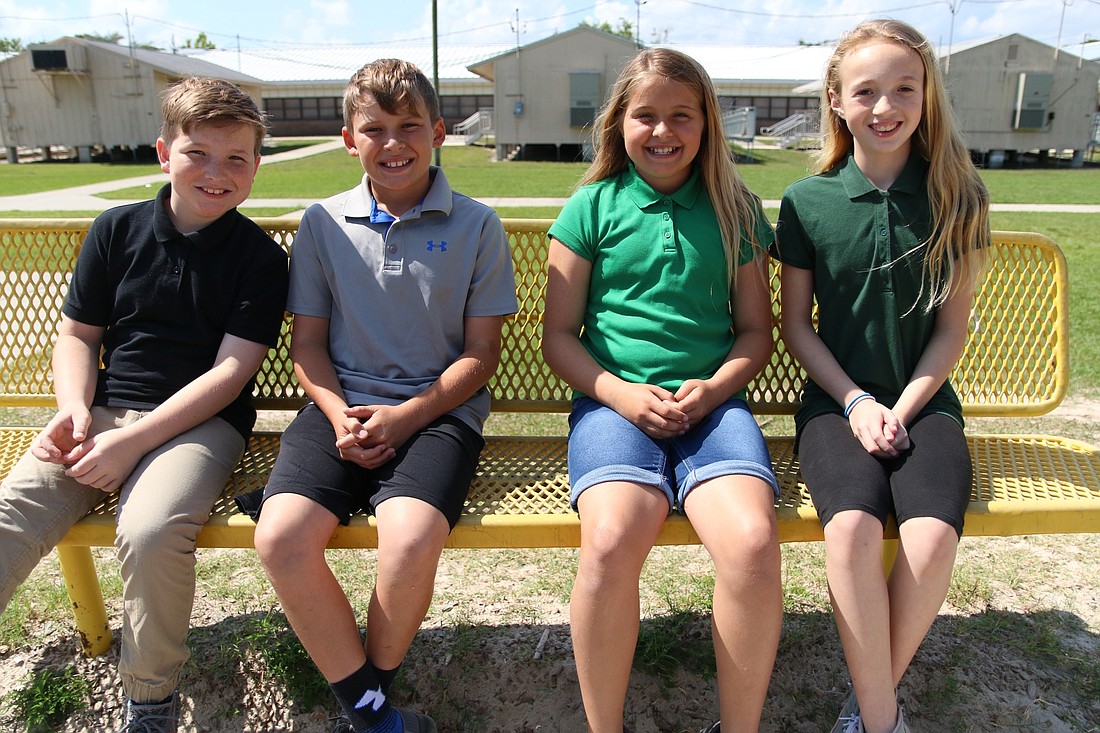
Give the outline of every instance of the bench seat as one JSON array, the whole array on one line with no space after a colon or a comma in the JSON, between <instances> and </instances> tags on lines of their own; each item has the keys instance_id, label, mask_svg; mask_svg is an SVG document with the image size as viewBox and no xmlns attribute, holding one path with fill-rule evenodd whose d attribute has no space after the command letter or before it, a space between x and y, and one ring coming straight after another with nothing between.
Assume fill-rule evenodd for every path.
<instances>
[{"instance_id":1,"label":"bench seat","mask_svg":"<svg viewBox=\"0 0 1100 733\"><path fill-rule=\"evenodd\" d=\"M1058 406L1068 389L1068 280L1064 255L1050 239L1033 233L994 232L988 274L976 298L970 341L952 377L967 417L1042 416ZM969 434L968 441L974 464L973 490L964 533L969 536L1100 532L1100 454L1086 443L1054 436ZM53 407L49 357L69 275L90 220L0 220L0 356L4 363L0 400L2 407ZM580 540L578 517L569 509L565 434L543 437L489 435L464 513L447 546L458 548L577 547ZM501 365L490 384L494 412L563 413L569 410L569 389L544 364L539 350L549 220L506 220L521 310L504 323ZM73 527L58 548L82 644L89 655L105 652L112 639L90 548L114 544L114 495ZM254 524L237 510L232 497L263 486L278 453L279 432L256 432L199 539L199 547L247 548L253 545ZM822 540L822 530L800 475L791 437L768 437L768 444L782 491L776 508L782 542ZM749 387L750 404L757 415L791 415L797 410L805 376L778 338L771 361ZM295 411L305 402L288 357L288 330L280 344L270 352L257 377L255 403L259 410ZM334 534L330 547L375 547L377 538L371 517L357 516ZM39 428L0 428L0 477L6 475ZM661 544L694 544L700 542L685 518L669 517L657 541ZM298 222L294 218L256 220L289 250ZM778 300L772 295L776 334L779 323ZM772 267L773 287L779 275Z\"/></svg>"}]
</instances>

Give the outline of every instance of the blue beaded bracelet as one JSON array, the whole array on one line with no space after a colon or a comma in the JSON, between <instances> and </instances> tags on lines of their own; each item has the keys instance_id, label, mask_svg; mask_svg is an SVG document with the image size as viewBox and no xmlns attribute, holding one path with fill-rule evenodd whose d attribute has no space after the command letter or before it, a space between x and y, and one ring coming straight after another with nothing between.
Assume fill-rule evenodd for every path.
<instances>
[{"instance_id":1,"label":"blue beaded bracelet","mask_svg":"<svg viewBox=\"0 0 1100 733\"><path fill-rule=\"evenodd\" d=\"M862 392L854 397L846 406L843 413L845 418L849 418L852 410L857 404L865 400L869 400L876 401L873 395L867 392Z\"/></svg>"}]
</instances>

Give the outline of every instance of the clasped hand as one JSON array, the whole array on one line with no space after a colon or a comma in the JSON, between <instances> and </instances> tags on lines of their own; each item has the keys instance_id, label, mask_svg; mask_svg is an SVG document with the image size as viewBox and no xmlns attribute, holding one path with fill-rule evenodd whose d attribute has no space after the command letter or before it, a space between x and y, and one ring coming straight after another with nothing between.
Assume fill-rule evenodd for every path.
<instances>
[{"instance_id":1,"label":"clasped hand","mask_svg":"<svg viewBox=\"0 0 1100 733\"><path fill-rule=\"evenodd\" d=\"M891 409L872 400L868 399L860 402L853 407L849 416L849 424L854 435L869 454L879 457L888 458L897 457L901 451L907 450L910 444L907 430Z\"/></svg>"},{"instance_id":2,"label":"clasped hand","mask_svg":"<svg viewBox=\"0 0 1100 733\"><path fill-rule=\"evenodd\" d=\"M342 458L365 468L375 468L391 460L396 454L396 450L408 440L412 433L400 416L398 408L392 406L372 405L351 407L344 409L345 419L336 426L337 437L336 444Z\"/></svg>"},{"instance_id":3,"label":"clasped hand","mask_svg":"<svg viewBox=\"0 0 1100 733\"><path fill-rule=\"evenodd\" d=\"M655 385L631 383L624 382L614 393L609 406L648 435L655 439L664 439L682 435L699 423L714 409L717 397L707 380L692 379L684 382L675 393Z\"/></svg>"},{"instance_id":4,"label":"clasped hand","mask_svg":"<svg viewBox=\"0 0 1100 733\"><path fill-rule=\"evenodd\" d=\"M31 446L32 455L42 461L66 466L65 474L79 483L108 493L118 490L137 464L143 454L133 441L128 439L121 428L107 431L88 437L92 417L86 408L60 410L36 437Z\"/></svg>"}]
</instances>

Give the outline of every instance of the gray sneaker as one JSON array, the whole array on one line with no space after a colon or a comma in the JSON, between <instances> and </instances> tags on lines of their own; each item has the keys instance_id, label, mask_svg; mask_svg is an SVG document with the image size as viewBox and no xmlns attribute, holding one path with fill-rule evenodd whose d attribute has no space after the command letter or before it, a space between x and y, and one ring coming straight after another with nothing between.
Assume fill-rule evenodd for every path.
<instances>
[{"instance_id":1,"label":"gray sneaker","mask_svg":"<svg viewBox=\"0 0 1100 733\"><path fill-rule=\"evenodd\" d=\"M354 729L346 715L341 713L334 717L329 718L329 722L334 723L331 733L355 733Z\"/></svg>"},{"instance_id":2,"label":"gray sneaker","mask_svg":"<svg viewBox=\"0 0 1100 733\"><path fill-rule=\"evenodd\" d=\"M854 691L851 692L844 705L836 722L829 733L863 733L864 729L861 719L858 703Z\"/></svg>"},{"instance_id":3,"label":"gray sneaker","mask_svg":"<svg viewBox=\"0 0 1100 733\"><path fill-rule=\"evenodd\" d=\"M178 702L178 696L174 691L170 698L165 703L136 703L132 700L127 700L125 725L117 733L176 733L179 721Z\"/></svg>"},{"instance_id":4,"label":"gray sneaker","mask_svg":"<svg viewBox=\"0 0 1100 733\"><path fill-rule=\"evenodd\" d=\"M427 714L417 713L401 708L394 708L400 717L406 733L439 733L435 723Z\"/></svg>"}]
</instances>

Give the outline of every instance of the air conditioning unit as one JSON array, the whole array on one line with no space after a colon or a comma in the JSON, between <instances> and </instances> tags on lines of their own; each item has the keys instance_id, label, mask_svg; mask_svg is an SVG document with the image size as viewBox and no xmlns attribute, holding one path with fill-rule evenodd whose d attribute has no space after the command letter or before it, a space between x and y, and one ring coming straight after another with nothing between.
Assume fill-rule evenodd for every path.
<instances>
[{"instance_id":1,"label":"air conditioning unit","mask_svg":"<svg viewBox=\"0 0 1100 733\"><path fill-rule=\"evenodd\" d=\"M1051 94L1053 83L1053 77L1052 73L1034 72L1021 72L1018 78L1016 98L1013 120L1013 129L1033 130L1042 128L1046 126Z\"/></svg>"},{"instance_id":2,"label":"air conditioning unit","mask_svg":"<svg viewBox=\"0 0 1100 733\"><path fill-rule=\"evenodd\" d=\"M88 69L87 63L86 50L83 46L76 44L41 45L36 44L29 46L33 72L50 74L55 73L87 73Z\"/></svg>"}]
</instances>

